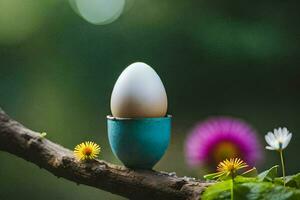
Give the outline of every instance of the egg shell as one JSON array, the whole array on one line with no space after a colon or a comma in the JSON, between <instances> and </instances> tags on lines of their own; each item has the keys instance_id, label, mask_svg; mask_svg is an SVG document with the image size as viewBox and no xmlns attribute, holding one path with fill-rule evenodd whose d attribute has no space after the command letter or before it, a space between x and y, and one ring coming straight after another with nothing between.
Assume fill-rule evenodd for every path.
<instances>
[{"instance_id":1,"label":"egg shell","mask_svg":"<svg viewBox=\"0 0 300 200\"><path fill-rule=\"evenodd\" d=\"M168 105L166 92L163 84L160 78L156 72L148 65L139 61L128 66L121 74L116 82L112 92L111 101L111 109L113 117L126 118L136 118L159 117L164 117L167 112L167 107Z\"/></svg>"}]
</instances>

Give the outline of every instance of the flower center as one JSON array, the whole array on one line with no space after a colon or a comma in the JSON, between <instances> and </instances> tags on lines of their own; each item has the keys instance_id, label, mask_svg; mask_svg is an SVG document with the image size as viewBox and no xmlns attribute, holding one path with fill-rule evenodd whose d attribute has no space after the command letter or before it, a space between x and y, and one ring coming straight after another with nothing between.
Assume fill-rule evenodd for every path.
<instances>
[{"instance_id":1,"label":"flower center","mask_svg":"<svg viewBox=\"0 0 300 200\"><path fill-rule=\"evenodd\" d=\"M279 143L278 147L279 145L279 149L282 149L283 143L281 141L277 142Z\"/></svg>"},{"instance_id":2,"label":"flower center","mask_svg":"<svg viewBox=\"0 0 300 200\"><path fill-rule=\"evenodd\" d=\"M238 147L233 143L229 141L224 141L222 142L221 142L215 146L212 157L213 157L215 163L218 163L228 158L232 158L241 157L240 155L240 151Z\"/></svg>"},{"instance_id":3,"label":"flower center","mask_svg":"<svg viewBox=\"0 0 300 200\"><path fill-rule=\"evenodd\" d=\"M89 147L85 147L83 150L83 154L88 156L91 155L92 151L93 150Z\"/></svg>"},{"instance_id":4,"label":"flower center","mask_svg":"<svg viewBox=\"0 0 300 200\"><path fill-rule=\"evenodd\" d=\"M233 171L235 169L234 164L228 164L227 168L228 170L229 171Z\"/></svg>"}]
</instances>

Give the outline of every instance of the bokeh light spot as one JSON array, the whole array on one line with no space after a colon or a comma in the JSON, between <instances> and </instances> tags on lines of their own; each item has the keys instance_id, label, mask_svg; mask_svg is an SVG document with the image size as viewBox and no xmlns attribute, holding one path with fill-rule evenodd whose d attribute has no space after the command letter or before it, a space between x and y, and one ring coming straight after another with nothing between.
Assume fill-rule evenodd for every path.
<instances>
[{"instance_id":1,"label":"bokeh light spot","mask_svg":"<svg viewBox=\"0 0 300 200\"><path fill-rule=\"evenodd\" d=\"M125 4L125 0L73 0L69 0L70 4L74 11L84 18L87 21L93 24L100 25L108 24L116 20L122 14Z\"/></svg>"}]
</instances>

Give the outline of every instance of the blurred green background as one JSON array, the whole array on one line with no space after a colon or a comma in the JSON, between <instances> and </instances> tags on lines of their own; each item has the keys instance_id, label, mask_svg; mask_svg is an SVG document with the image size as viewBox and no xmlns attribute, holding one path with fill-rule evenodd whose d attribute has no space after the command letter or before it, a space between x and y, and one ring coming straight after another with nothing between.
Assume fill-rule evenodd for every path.
<instances>
[{"instance_id":1,"label":"blurred green background","mask_svg":"<svg viewBox=\"0 0 300 200\"><path fill-rule=\"evenodd\" d=\"M108 25L98 26L89 23L76 14L66 0L0 0L0 106L12 117L34 130L48 132L47 138L72 149L77 144L86 140L93 140L102 146L101 158L114 163L120 163L113 156L108 144L106 128L106 115L110 113L109 101L112 89L117 78L126 66L136 61L143 61L153 67L160 76L166 88L169 101L169 113L174 115L172 141L166 154L156 166L155 170L176 171L179 176L185 175L199 177L205 172L201 169L193 170L188 168L185 162L183 147L186 136L195 123L210 116L227 115L244 119L254 126L261 136L262 145L264 145L263 135L277 126L286 126L295 134L286 152L288 174L300 171L300 159L298 153L300 126L299 122L300 112L300 71L299 66L300 50L299 2L295 1L254 0L250 1L226 0L189 0L185 1L175 0L127 0L128 8L117 20ZM10 200L21 199L82 199L86 200L101 199L124 199L115 195L89 187L76 184L56 177L32 164L4 152L0 152L0 199ZM265 159L259 169L264 169L280 162L276 152L265 152Z\"/></svg>"}]
</instances>

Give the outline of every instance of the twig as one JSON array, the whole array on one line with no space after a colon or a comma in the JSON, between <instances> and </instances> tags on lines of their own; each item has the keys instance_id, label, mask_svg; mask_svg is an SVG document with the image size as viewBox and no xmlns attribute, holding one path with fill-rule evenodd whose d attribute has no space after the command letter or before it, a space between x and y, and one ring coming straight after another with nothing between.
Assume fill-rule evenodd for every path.
<instances>
[{"instance_id":1,"label":"twig","mask_svg":"<svg viewBox=\"0 0 300 200\"><path fill-rule=\"evenodd\" d=\"M75 183L87 185L97 188L132 199L155 200L177 199L194 200L199 199L202 192L211 183L204 183L194 179L182 178L167 173L143 170L133 170L120 166L112 164L102 160L96 160L83 163L76 160L73 155L72 151L61 146L45 138L40 136L40 134L25 127L18 122L12 119L0 108L0 150L11 153L37 165L41 168L43 168L58 177L62 177Z\"/></svg>"}]
</instances>

